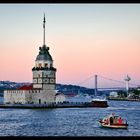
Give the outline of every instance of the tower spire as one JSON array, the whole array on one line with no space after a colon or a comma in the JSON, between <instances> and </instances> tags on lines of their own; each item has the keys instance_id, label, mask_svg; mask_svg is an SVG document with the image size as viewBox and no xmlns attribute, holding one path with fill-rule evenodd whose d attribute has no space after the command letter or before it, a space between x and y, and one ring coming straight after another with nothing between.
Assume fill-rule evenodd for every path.
<instances>
[{"instance_id":1,"label":"tower spire","mask_svg":"<svg viewBox=\"0 0 140 140\"><path fill-rule=\"evenodd\" d=\"M43 27L44 31L43 38L43 45L45 45L45 21L46 23L45 16L45 12L44 14Z\"/></svg>"}]
</instances>

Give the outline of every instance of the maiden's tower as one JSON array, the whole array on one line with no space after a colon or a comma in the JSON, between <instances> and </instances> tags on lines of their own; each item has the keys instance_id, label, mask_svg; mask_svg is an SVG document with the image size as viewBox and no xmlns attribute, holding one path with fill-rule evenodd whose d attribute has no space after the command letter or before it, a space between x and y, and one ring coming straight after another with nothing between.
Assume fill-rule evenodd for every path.
<instances>
[{"instance_id":1,"label":"maiden's tower","mask_svg":"<svg viewBox=\"0 0 140 140\"><path fill-rule=\"evenodd\" d=\"M4 93L4 103L7 104L14 104L18 103L23 104L43 104L55 102L56 98L57 95L55 91L56 81L56 68L53 67L53 61L52 57L49 52L49 48L45 43L45 22L46 22L45 18L45 14L44 13L43 28L43 43L42 47L39 47L39 53L36 58L35 62L35 66L32 68L33 76L33 82L31 85L20 87L19 89L15 90L5 90Z\"/></svg>"}]
</instances>

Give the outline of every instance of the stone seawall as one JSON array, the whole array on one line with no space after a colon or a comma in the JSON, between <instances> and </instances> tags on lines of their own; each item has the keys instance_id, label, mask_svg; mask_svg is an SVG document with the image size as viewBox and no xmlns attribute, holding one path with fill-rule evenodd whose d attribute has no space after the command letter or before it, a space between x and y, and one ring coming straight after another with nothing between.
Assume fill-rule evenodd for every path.
<instances>
[{"instance_id":1,"label":"stone seawall","mask_svg":"<svg viewBox=\"0 0 140 140\"><path fill-rule=\"evenodd\" d=\"M98 107L103 108L108 107L108 104L106 103L97 103L99 104L95 103L96 104L87 102L82 103L78 102L77 103L73 102L64 104L63 103L59 104L2 104L1 103L0 108L21 108L25 109L30 108L34 109L37 108L74 108L79 107L77 108L88 107Z\"/></svg>"}]
</instances>

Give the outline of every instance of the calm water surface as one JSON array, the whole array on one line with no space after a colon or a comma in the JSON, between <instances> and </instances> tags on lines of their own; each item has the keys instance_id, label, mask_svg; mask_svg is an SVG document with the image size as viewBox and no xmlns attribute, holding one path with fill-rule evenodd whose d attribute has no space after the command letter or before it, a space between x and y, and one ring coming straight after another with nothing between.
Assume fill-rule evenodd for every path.
<instances>
[{"instance_id":1,"label":"calm water surface","mask_svg":"<svg viewBox=\"0 0 140 140\"><path fill-rule=\"evenodd\" d=\"M110 107L106 108L67 108L47 109L0 109L0 136L140 136L140 102L117 101L110 101L108 102ZM101 128L98 122L99 119L104 117L111 113L115 113L122 116L122 118L127 119L129 126L127 130L119 129L115 129Z\"/></svg>"}]
</instances>

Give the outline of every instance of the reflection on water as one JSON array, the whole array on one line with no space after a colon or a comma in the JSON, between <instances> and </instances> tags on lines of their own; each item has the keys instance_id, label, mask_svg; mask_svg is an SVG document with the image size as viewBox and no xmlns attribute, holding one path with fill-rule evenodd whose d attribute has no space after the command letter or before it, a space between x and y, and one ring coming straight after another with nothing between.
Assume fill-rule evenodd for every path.
<instances>
[{"instance_id":1,"label":"reflection on water","mask_svg":"<svg viewBox=\"0 0 140 140\"><path fill-rule=\"evenodd\" d=\"M139 122L140 114L140 102L117 101L108 101L110 107L106 108L68 108L46 109L0 109L0 136L140 136L140 120ZM101 128L98 122L99 119L104 117L110 113L114 113L119 115L121 116L128 121L129 125L127 130L117 129L113 129Z\"/></svg>"}]
</instances>

